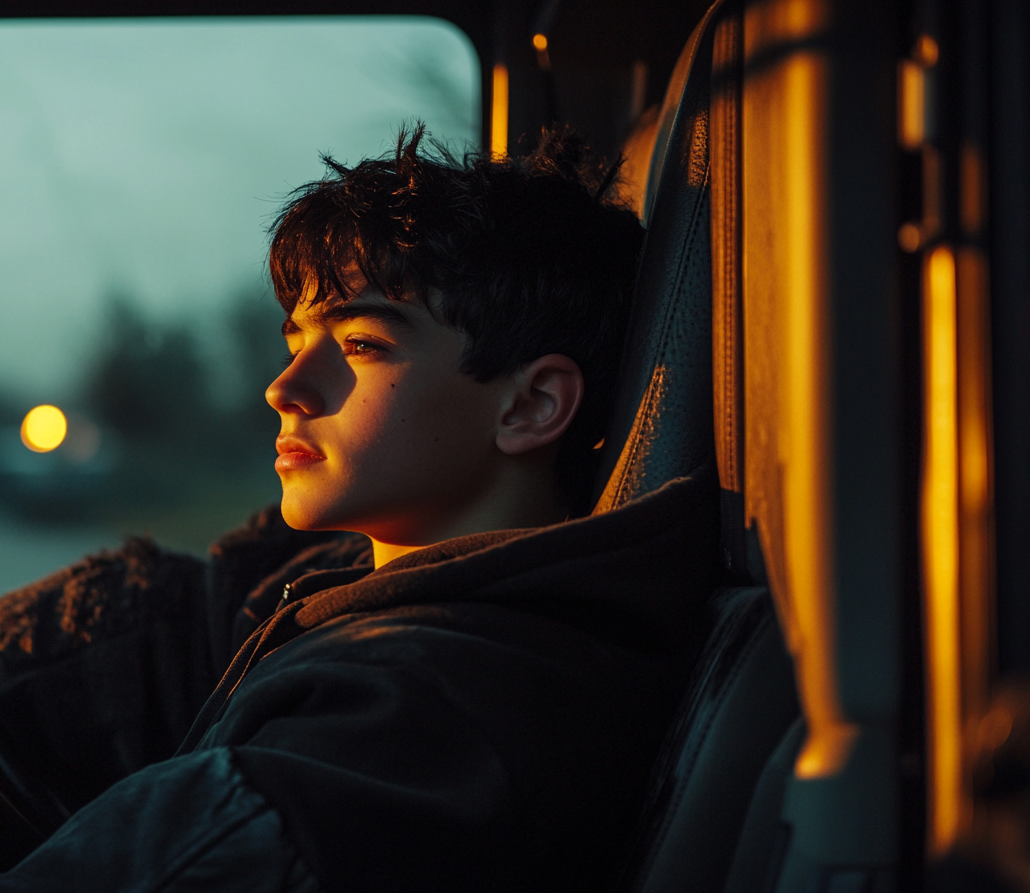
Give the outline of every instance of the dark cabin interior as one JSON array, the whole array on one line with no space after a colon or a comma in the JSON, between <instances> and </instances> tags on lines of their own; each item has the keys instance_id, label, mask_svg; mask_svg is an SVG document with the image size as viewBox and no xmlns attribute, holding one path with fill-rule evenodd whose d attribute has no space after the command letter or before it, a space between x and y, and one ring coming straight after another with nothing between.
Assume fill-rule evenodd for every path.
<instances>
[{"instance_id":1,"label":"dark cabin interior","mask_svg":"<svg viewBox=\"0 0 1030 893\"><path fill-rule=\"evenodd\" d=\"M1018 680L1030 670L1030 317L1030 59L1028 15L1018 0L996 0L982 8L974 1L882 3L864 20L871 32L852 34L837 46L847 75L833 85L841 104L830 125L836 168L830 173L839 207L858 208L853 218L842 212L831 221L842 260L834 384L836 405L849 407L833 421L837 469L883 471L885 498L878 503L863 487L861 474L840 476L837 538L857 577L864 573L864 531L891 528L897 640L894 653L900 691L895 760L897 845L889 872L841 871L820 875L794 864L795 876L767 874L760 885L738 864L711 889L855 891L919 890L927 856L926 767L922 762L928 734L923 713L927 684L921 592L925 583L919 526L925 414L922 249L941 240L981 252L990 259L990 356L981 359L990 392L993 495L990 554L993 601L980 612L995 624L985 665L992 680ZM507 150L515 154L532 145L534 133L551 121L568 121L585 131L594 146L611 157L621 149L642 112L661 104L683 46L709 7L705 0L643 0L635 4L580 0L502 0L474 3L445 0L184 2L180 0L9 0L3 15L17 17L113 16L432 15L450 20L470 37L481 62L483 144L490 145L494 65L504 65L509 75ZM932 153L894 144L894 109L879 107L894 100L894 60L919 60L918 34L937 33L942 62L935 75L939 101ZM967 226L963 154L969 145L981 147L988 171L986 225ZM911 249L877 224L883 218L898 226L918 218L937 221ZM886 60L874 84L861 79L861 65L848 69L863 43L875 43ZM981 890L982 876L962 870L933 876L929 890ZM765 766L779 766L781 789L800 741L794 726ZM869 256L882 263L881 292L867 302L860 291ZM768 849L790 845L749 820L744 832ZM674 874L640 879L633 890L678 890ZM769 633L748 601L730 632L740 636L740 617ZM869 120L885 123L883 134L860 130L848 102ZM877 630L876 618L856 613L858 628ZM835 4L858 21L862 3ZM874 436L887 413L893 426L882 438ZM862 370L876 366L879 377L871 379ZM928 194L941 202L928 209ZM747 583L766 583L753 573ZM866 349L880 353L871 363Z\"/></svg>"},{"instance_id":2,"label":"dark cabin interior","mask_svg":"<svg viewBox=\"0 0 1030 893\"><path fill-rule=\"evenodd\" d=\"M533 135L549 121L560 120L575 124L589 135L596 149L609 155L618 150L633 121L634 113L661 102L670 75L686 39L709 5L697 0L682 3L654 0L631 4L577 0L538 2L396 2L298 2L294 0L247 2L47 2L17 0L5 6L5 17L50 17L344 15L431 15L450 20L467 34L478 53L482 68L483 127L489 129L492 67L503 62L510 70L509 143L512 152L531 144ZM533 37L537 34L546 35L548 61L534 48Z\"/></svg>"}]
</instances>

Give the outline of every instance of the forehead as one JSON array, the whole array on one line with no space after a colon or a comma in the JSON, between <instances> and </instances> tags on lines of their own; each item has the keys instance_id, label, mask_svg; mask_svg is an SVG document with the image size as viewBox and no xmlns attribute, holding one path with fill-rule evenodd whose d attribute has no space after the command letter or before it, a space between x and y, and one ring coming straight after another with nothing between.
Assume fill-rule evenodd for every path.
<instances>
[{"instance_id":1,"label":"forehead","mask_svg":"<svg viewBox=\"0 0 1030 893\"><path fill-rule=\"evenodd\" d=\"M399 329L413 331L421 327L420 316L427 314L420 305L392 301L373 291L367 289L360 294L348 300L334 295L314 305L309 302L298 305L282 326L283 335L287 335L308 329L321 329L336 323L358 318L379 320Z\"/></svg>"}]
</instances>

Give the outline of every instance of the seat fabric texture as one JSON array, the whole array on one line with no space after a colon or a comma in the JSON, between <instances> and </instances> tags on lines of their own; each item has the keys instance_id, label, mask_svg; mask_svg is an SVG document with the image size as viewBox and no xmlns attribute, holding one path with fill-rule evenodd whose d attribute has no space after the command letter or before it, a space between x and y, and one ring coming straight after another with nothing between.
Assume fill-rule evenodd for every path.
<instances>
[{"instance_id":1,"label":"seat fabric texture","mask_svg":"<svg viewBox=\"0 0 1030 893\"><path fill-rule=\"evenodd\" d=\"M710 194L708 156L708 102L712 45L704 26L714 15L709 12L682 54L661 114L661 121L671 120L666 141L660 129L655 151L665 157L644 244L617 392L600 462L595 513L607 512L680 476L688 475L713 461L714 451L712 418L711 279Z\"/></svg>"}]
</instances>

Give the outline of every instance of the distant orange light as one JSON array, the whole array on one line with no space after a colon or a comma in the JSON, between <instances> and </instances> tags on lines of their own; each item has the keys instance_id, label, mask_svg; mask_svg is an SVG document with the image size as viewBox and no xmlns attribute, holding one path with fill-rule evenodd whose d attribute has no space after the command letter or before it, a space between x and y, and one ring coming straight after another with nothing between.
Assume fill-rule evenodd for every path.
<instances>
[{"instance_id":1,"label":"distant orange light","mask_svg":"<svg viewBox=\"0 0 1030 893\"><path fill-rule=\"evenodd\" d=\"M1013 716L1005 707L999 706L989 712L981 718L977 730L980 744L983 748L992 750L998 748L1007 741L1013 729Z\"/></svg>"},{"instance_id":2,"label":"distant orange light","mask_svg":"<svg viewBox=\"0 0 1030 893\"><path fill-rule=\"evenodd\" d=\"M911 222L906 222L899 228L898 235L898 241L900 246L905 252L912 253L919 249L922 241L922 233L918 224Z\"/></svg>"},{"instance_id":3,"label":"distant orange light","mask_svg":"<svg viewBox=\"0 0 1030 893\"><path fill-rule=\"evenodd\" d=\"M960 219L964 230L970 235L977 235L983 225L985 188L984 177L984 164L981 151L976 145L966 144L961 147L959 168L960 178Z\"/></svg>"},{"instance_id":4,"label":"distant orange light","mask_svg":"<svg viewBox=\"0 0 1030 893\"><path fill-rule=\"evenodd\" d=\"M493 157L503 158L507 155L508 137L508 112L509 92L508 71L506 65L498 64L493 67L492 96L492 106L490 148Z\"/></svg>"},{"instance_id":5,"label":"distant orange light","mask_svg":"<svg viewBox=\"0 0 1030 893\"><path fill-rule=\"evenodd\" d=\"M67 421L63 412L54 405L40 405L30 410L23 420L21 428L21 438L26 447L35 452L48 452L57 448L64 440L67 433Z\"/></svg>"},{"instance_id":6,"label":"distant orange light","mask_svg":"<svg viewBox=\"0 0 1030 893\"><path fill-rule=\"evenodd\" d=\"M932 67L936 65L939 57L939 48L937 43L933 38L928 35L922 35L916 40L915 52L915 56L921 64L927 67Z\"/></svg>"},{"instance_id":7,"label":"distant orange light","mask_svg":"<svg viewBox=\"0 0 1030 893\"><path fill-rule=\"evenodd\" d=\"M545 34L539 33L535 33L532 39L532 42L535 49L540 52L546 51L548 47L548 40Z\"/></svg>"}]
</instances>

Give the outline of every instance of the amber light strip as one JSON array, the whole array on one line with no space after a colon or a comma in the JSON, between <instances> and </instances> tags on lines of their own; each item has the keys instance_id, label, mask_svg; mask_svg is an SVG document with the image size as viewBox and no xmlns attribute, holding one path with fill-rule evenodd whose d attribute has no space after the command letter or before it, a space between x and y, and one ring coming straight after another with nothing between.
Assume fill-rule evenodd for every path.
<instances>
[{"instance_id":1,"label":"amber light strip","mask_svg":"<svg viewBox=\"0 0 1030 893\"><path fill-rule=\"evenodd\" d=\"M925 138L925 72L922 66L911 60L904 60L900 63L898 75L898 129L899 141L904 148L914 150L921 146Z\"/></svg>"},{"instance_id":2,"label":"amber light strip","mask_svg":"<svg viewBox=\"0 0 1030 893\"><path fill-rule=\"evenodd\" d=\"M831 426L831 337L827 152L831 63L819 46L830 21L830 4L821 0L755 0L744 11L744 72L741 122L742 157L743 313L747 424L745 434L745 510L759 536L780 621L792 656L808 733L794 768L799 779L819 779L844 770L858 730L846 717L841 703L836 651Z\"/></svg>"},{"instance_id":3,"label":"amber light strip","mask_svg":"<svg viewBox=\"0 0 1030 893\"><path fill-rule=\"evenodd\" d=\"M508 71L506 65L498 64L493 67L492 92L492 105L490 147L491 154L495 157L503 157L507 155L508 135L508 118L509 88Z\"/></svg>"},{"instance_id":4,"label":"amber light strip","mask_svg":"<svg viewBox=\"0 0 1030 893\"><path fill-rule=\"evenodd\" d=\"M962 665L963 784L959 828L963 835L971 822L972 757L981 749L977 728L989 709L994 618L992 445L991 441L989 316L987 304L989 292L987 260L981 249L966 246L956 251L958 381L957 386L959 489L959 530L960 642Z\"/></svg>"},{"instance_id":5,"label":"amber light strip","mask_svg":"<svg viewBox=\"0 0 1030 893\"><path fill-rule=\"evenodd\" d=\"M834 603L832 576L832 509L829 494L827 359L828 326L825 263L822 160L824 141L826 62L817 54L799 53L784 64L783 76L786 148L785 189L788 247L786 304L785 397L787 441L781 457L784 462L784 533L788 580L801 645L796 654L809 734L795 767L798 778L816 778L834 774L844 767L856 729L843 719L836 682Z\"/></svg>"},{"instance_id":6,"label":"amber light strip","mask_svg":"<svg viewBox=\"0 0 1030 893\"><path fill-rule=\"evenodd\" d=\"M959 561L956 270L954 254L949 247L939 246L929 255L924 267L924 449L921 528L926 635L928 722L928 847L932 855L949 850L958 834L962 810L960 629L959 624Z\"/></svg>"}]
</instances>

